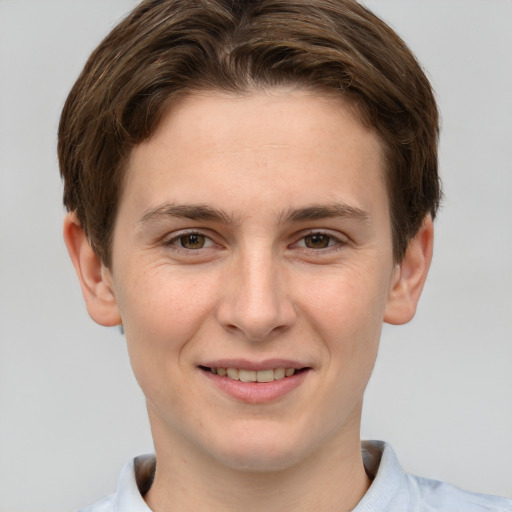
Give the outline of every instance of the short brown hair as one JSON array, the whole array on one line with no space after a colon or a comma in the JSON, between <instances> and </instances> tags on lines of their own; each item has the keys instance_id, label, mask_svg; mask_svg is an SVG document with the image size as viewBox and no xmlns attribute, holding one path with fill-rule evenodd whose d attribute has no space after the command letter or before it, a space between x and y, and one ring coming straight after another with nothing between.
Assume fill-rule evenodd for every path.
<instances>
[{"instance_id":1,"label":"short brown hair","mask_svg":"<svg viewBox=\"0 0 512 512\"><path fill-rule=\"evenodd\" d=\"M101 43L90 57L67 99L60 119L58 151L61 174L64 180L64 203L68 210L75 212L95 251L107 266L111 266L111 239L128 155L133 147L152 136L172 103L190 92L214 89L241 94L259 88L292 85L334 92L354 107L361 121L379 135L385 150L386 181L390 200L394 258L400 262L410 240L418 230L425 216L435 217L441 194L437 167L438 111L430 84L414 56L395 32L366 8L351 0L147 0L133 10Z\"/></svg>"}]
</instances>

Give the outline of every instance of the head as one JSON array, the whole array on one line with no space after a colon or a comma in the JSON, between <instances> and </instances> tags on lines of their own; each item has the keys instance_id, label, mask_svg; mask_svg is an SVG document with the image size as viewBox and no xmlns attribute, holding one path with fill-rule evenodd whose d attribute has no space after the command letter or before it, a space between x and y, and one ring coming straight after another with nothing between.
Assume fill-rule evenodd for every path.
<instances>
[{"instance_id":1,"label":"head","mask_svg":"<svg viewBox=\"0 0 512 512\"><path fill-rule=\"evenodd\" d=\"M181 450L182 457L210 464L221 460L229 468L276 469L336 453L348 461L357 458L362 397L376 357L382 322L403 323L412 318L427 272L432 250L432 223L440 196L436 165L437 111L428 81L406 46L387 26L356 2L335 0L294 1L170 0L143 2L97 47L72 91L63 112L59 134L59 156L65 183L65 202L71 213L65 224L65 236L92 318L102 325L123 324L133 369L146 396L157 454ZM260 378L269 382L240 382Z\"/></svg>"},{"instance_id":2,"label":"head","mask_svg":"<svg viewBox=\"0 0 512 512\"><path fill-rule=\"evenodd\" d=\"M68 210L75 212L94 249L105 265L110 268L112 236L123 187L127 160L133 148L153 136L165 115L183 98L192 93L215 90L242 95L283 86L338 96L352 109L361 123L377 133L384 150L386 187L389 195L394 259L398 262L403 258L409 241L416 233L427 214L434 218L439 204L440 190L437 165L438 114L431 87L419 64L403 42L385 23L355 1L311 1L267 0L256 2L217 0L156 0L143 2L111 32L92 54L69 96L62 114L59 130L59 163L65 186L64 203Z\"/></svg>"}]
</instances>

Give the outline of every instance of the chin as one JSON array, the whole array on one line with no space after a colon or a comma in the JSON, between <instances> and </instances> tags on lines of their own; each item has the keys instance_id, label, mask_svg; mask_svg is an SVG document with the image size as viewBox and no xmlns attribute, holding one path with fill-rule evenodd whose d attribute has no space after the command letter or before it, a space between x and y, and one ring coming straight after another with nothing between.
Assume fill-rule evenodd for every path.
<instances>
[{"instance_id":1,"label":"chin","mask_svg":"<svg viewBox=\"0 0 512 512\"><path fill-rule=\"evenodd\" d=\"M280 451L279 453L269 451L265 452L259 449L253 450L240 450L236 452L224 453L219 456L217 460L223 465L233 470L251 473L264 473L284 471L295 465L299 457L292 453Z\"/></svg>"},{"instance_id":2,"label":"chin","mask_svg":"<svg viewBox=\"0 0 512 512\"><path fill-rule=\"evenodd\" d=\"M307 456L307 444L304 440L294 439L290 432L285 433L267 432L254 432L249 430L240 435L235 435L224 441L215 454L211 453L218 462L233 470L251 472L273 472L285 470L293 466ZM300 451L296 447L301 447Z\"/></svg>"}]
</instances>

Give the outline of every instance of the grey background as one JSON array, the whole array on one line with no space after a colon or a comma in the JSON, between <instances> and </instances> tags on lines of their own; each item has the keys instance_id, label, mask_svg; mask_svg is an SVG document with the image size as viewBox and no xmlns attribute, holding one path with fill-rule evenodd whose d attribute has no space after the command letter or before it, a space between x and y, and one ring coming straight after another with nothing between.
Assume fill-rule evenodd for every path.
<instances>
[{"instance_id":1,"label":"grey background","mask_svg":"<svg viewBox=\"0 0 512 512\"><path fill-rule=\"evenodd\" d=\"M475 491L512 496L512 95L512 1L506 0L370 0L365 2L392 25L412 47L428 71L438 95L442 114L441 167L446 197L437 225L434 263L416 319L409 326L385 328L377 367L368 388L363 421L363 437L390 440L407 471L445 480ZM122 465L132 456L153 450L142 395L132 378L123 338L116 329L99 328L87 316L78 285L61 238L61 188L55 151L58 117L66 95L91 50L107 32L136 2L132 0L0 0L0 511L69 511L113 491Z\"/></svg>"}]
</instances>

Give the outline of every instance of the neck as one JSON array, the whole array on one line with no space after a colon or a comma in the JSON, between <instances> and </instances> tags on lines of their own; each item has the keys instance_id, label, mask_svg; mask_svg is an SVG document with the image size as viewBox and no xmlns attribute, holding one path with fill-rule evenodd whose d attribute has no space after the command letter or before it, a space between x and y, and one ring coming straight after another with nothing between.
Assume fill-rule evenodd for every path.
<instances>
[{"instance_id":1,"label":"neck","mask_svg":"<svg viewBox=\"0 0 512 512\"><path fill-rule=\"evenodd\" d=\"M182 439L177 443L159 443L158 429L153 425L157 463L154 482L145 499L149 507L155 512L183 512L192 510L199 512L235 511L254 512L264 510L268 512L281 512L289 510L296 512L348 512L354 508L367 490L371 482L364 469L361 453L358 428L356 434L336 436L319 451L298 463L284 469L260 471L229 467L203 454L194 454L186 440Z\"/></svg>"}]
</instances>

